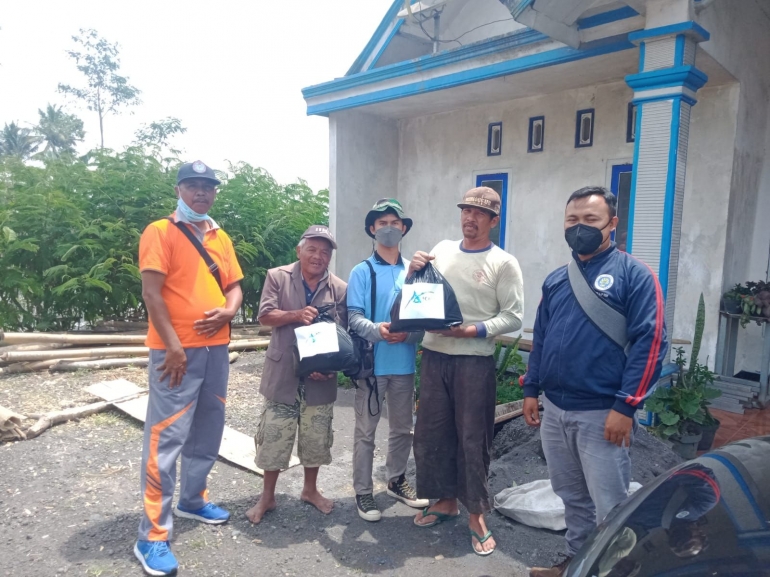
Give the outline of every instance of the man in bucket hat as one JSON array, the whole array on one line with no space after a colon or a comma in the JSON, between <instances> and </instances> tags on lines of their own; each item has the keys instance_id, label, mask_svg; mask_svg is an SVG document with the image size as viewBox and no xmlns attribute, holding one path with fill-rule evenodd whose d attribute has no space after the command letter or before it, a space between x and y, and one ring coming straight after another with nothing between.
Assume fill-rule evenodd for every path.
<instances>
[{"instance_id":1,"label":"man in bucket hat","mask_svg":"<svg viewBox=\"0 0 770 577\"><path fill-rule=\"evenodd\" d=\"M358 515L366 521L380 521L381 513L374 498L372 474L376 431L384 402L388 407L389 433L386 469L388 481L387 494L411 507L424 508L429 502L417 498L405 475L413 438L414 379L416 347L422 333L393 333L389 332L391 307L405 280L409 262L402 258L399 247L402 238L412 227L412 220L406 217L400 203L395 199L380 199L365 216L365 233L375 241L373 254L355 267L350 274L347 299L350 328L359 336L374 343L374 375L369 379L358 381L356 393L353 468L354 485Z\"/></svg>"},{"instance_id":2,"label":"man in bucket hat","mask_svg":"<svg viewBox=\"0 0 770 577\"><path fill-rule=\"evenodd\" d=\"M496 336L518 330L521 326L523 310L523 280L517 260L490 240L490 231L499 223L501 203L499 194L489 187L477 187L466 192L460 204L463 240L443 240L429 254L417 251L411 263L409 272L419 270L431 261L453 288L465 322L451 329L427 333L423 342L420 404L415 428L414 449L417 472L417 496L439 500L416 516L414 523L421 527L431 527L459 515L458 500L470 513L469 525L473 550L477 555L490 555L497 546L482 516L489 511L488 474L494 429L496 386L494 353Z\"/></svg>"}]
</instances>

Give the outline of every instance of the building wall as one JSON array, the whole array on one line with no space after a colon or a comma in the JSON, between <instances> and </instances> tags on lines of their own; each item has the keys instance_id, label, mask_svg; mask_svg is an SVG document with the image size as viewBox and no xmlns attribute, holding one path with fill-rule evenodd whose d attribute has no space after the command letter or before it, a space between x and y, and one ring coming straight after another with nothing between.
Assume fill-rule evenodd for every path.
<instances>
[{"instance_id":1,"label":"building wall","mask_svg":"<svg viewBox=\"0 0 770 577\"><path fill-rule=\"evenodd\" d=\"M770 146L770 66L765 55L770 54L770 4L767 0L732 2L728 0L716 0L697 12L697 21L711 33L711 40L700 46L740 82L730 199L723 288L727 289L736 283L767 279L768 256L770 252L770 228L766 225L770 212L770 161L767 157ZM735 368L759 371L761 355L760 328L751 324L745 331L740 331Z\"/></svg>"},{"instance_id":2,"label":"building wall","mask_svg":"<svg viewBox=\"0 0 770 577\"><path fill-rule=\"evenodd\" d=\"M610 185L611 165L632 162L634 144L626 143L626 107L633 93L621 82L400 121L400 148L398 190L408 213L416 219L413 231L404 241L404 254L411 255L416 249L427 250L444 238L460 239L459 212L455 205L462 193L473 185L473 172L510 170L512 175L509 187L507 249L519 259L525 277L525 328L533 326L542 283L549 272L569 261L570 252L563 238L563 206L572 191L590 184ZM722 259L725 249L727 207L730 181L737 87L726 86L703 89L692 117L678 289L675 338L690 339L698 296L703 291L711 311L704 347L712 359L716 343L716 312L721 291ZM595 107L594 145L589 148L574 148L576 110ZM527 154L528 117L545 115L544 152ZM487 124L503 121L502 156L486 157Z\"/></svg>"},{"instance_id":3,"label":"building wall","mask_svg":"<svg viewBox=\"0 0 770 577\"><path fill-rule=\"evenodd\" d=\"M336 253L331 267L334 272L346 280L352 267L370 254L372 247L371 240L364 232L364 215L379 198L395 196L398 171L398 129L396 121L381 118L355 111L347 111L329 116L330 138L330 225L340 248Z\"/></svg>"}]
</instances>

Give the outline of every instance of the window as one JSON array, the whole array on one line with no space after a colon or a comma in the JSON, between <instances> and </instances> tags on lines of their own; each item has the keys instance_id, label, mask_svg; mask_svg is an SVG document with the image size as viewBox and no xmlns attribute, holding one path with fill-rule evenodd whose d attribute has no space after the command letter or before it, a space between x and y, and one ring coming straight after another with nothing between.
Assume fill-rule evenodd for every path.
<instances>
[{"instance_id":1,"label":"window","mask_svg":"<svg viewBox=\"0 0 770 577\"><path fill-rule=\"evenodd\" d=\"M540 116L538 117L531 117L529 120L528 145L528 152L539 152L543 150L544 144L544 116Z\"/></svg>"},{"instance_id":2,"label":"window","mask_svg":"<svg viewBox=\"0 0 770 577\"><path fill-rule=\"evenodd\" d=\"M501 155L502 131L502 122L488 124L488 131L487 156L494 156Z\"/></svg>"},{"instance_id":3,"label":"window","mask_svg":"<svg viewBox=\"0 0 770 577\"><path fill-rule=\"evenodd\" d=\"M621 164L612 166L611 191L617 196L617 215L619 220L618 225L613 238L617 245L619 250L626 251L629 226L629 214L633 168L633 164Z\"/></svg>"},{"instance_id":4,"label":"window","mask_svg":"<svg viewBox=\"0 0 770 577\"><path fill-rule=\"evenodd\" d=\"M494 244L504 249L506 229L507 208L507 196L509 172L492 174L477 174L476 179L476 186L485 186L493 189L501 196L501 206L500 219L498 225L490 231L490 238Z\"/></svg>"},{"instance_id":5,"label":"window","mask_svg":"<svg viewBox=\"0 0 770 577\"><path fill-rule=\"evenodd\" d=\"M635 142L635 135L637 119L637 106L632 103L628 103L627 121L627 125L626 142Z\"/></svg>"},{"instance_id":6,"label":"window","mask_svg":"<svg viewBox=\"0 0 770 577\"><path fill-rule=\"evenodd\" d=\"M594 119L594 109L586 109L577 111L576 128L575 147L590 147L593 143Z\"/></svg>"}]
</instances>

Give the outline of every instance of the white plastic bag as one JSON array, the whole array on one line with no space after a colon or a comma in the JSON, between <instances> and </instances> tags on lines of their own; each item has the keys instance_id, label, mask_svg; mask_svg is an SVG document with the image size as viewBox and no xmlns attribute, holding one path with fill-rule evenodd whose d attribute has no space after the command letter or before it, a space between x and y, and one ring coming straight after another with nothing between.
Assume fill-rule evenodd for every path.
<instances>
[{"instance_id":1,"label":"white plastic bag","mask_svg":"<svg viewBox=\"0 0 770 577\"><path fill-rule=\"evenodd\" d=\"M543 528L558 531L566 529L563 501L553 492L550 479L534 481L526 484L505 489L496 495L494 499L494 506L502 514L523 524L537 528Z\"/></svg>"},{"instance_id":2,"label":"white plastic bag","mask_svg":"<svg viewBox=\"0 0 770 577\"><path fill-rule=\"evenodd\" d=\"M295 332L300 360L320 354L339 352L339 345L335 323L321 322L305 326L296 328Z\"/></svg>"},{"instance_id":3,"label":"white plastic bag","mask_svg":"<svg viewBox=\"0 0 770 577\"><path fill-rule=\"evenodd\" d=\"M566 529L564 502L553 491L550 480L535 480L526 484L505 489L496 495L494 499L494 506L500 513L521 523L529 526L559 531ZM641 487L640 483L632 482L630 486L629 495Z\"/></svg>"},{"instance_id":4,"label":"white plastic bag","mask_svg":"<svg viewBox=\"0 0 770 577\"><path fill-rule=\"evenodd\" d=\"M399 314L399 318L404 320L425 319L445 319L444 302L444 288L442 284L423 283L403 284L401 302Z\"/></svg>"}]
</instances>

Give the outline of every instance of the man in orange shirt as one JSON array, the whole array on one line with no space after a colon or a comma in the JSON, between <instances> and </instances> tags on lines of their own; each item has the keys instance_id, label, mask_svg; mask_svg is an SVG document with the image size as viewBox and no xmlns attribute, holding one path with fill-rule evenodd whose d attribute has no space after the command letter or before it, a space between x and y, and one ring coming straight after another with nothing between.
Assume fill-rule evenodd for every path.
<instances>
[{"instance_id":1,"label":"man in orange shirt","mask_svg":"<svg viewBox=\"0 0 770 577\"><path fill-rule=\"evenodd\" d=\"M134 551L147 574L158 576L175 574L178 564L168 545L172 527L171 505L176 483L176 460L182 454L180 497L173 514L211 524L225 523L230 514L209 501L206 479L217 457L225 421L225 401L229 371L228 346L230 339L229 324L241 305L242 293L239 282L243 277L231 240L207 214L215 200L220 182L212 169L199 160L179 168L175 190L178 197L177 209L170 217L151 223L142 234L139 250L139 262L142 279L142 293L149 317L149 328L146 344L150 349L149 400L145 425L141 485L145 508Z\"/></svg>"}]
</instances>

